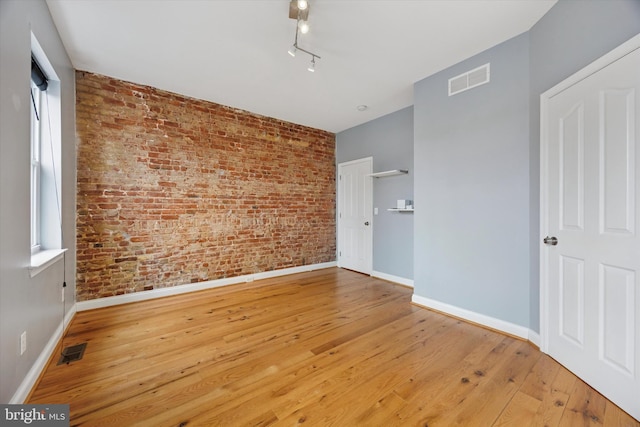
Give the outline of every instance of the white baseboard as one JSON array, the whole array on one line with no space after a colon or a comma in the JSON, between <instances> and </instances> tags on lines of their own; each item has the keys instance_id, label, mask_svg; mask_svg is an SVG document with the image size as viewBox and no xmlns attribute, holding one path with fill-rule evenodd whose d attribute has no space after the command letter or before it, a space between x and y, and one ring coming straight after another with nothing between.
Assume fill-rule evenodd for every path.
<instances>
[{"instance_id":1,"label":"white baseboard","mask_svg":"<svg viewBox=\"0 0 640 427\"><path fill-rule=\"evenodd\" d=\"M412 298L412 302L418 305L433 309L475 323L521 338L530 342L530 337L533 332L528 328L486 315L478 313L428 298L413 294Z\"/></svg>"},{"instance_id":2,"label":"white baseboard","mask_svg":"<svg viewBox=\"0 0 640 427\"><path fill-rule=\"evenodd\" d=\"M385 273L376 271L372 271L371 276L385 280L403 285L414 288L414 280L392 275Z\"/></svg>"},{"instance_id":3,"label":"white baseboard","mask_svg":"<svg viewBox=\"0 0 640 427\"><path fill-rule=\"evenodd\" d=\"M9 404L23 404L43 371L46 367L49 360L59 343L66 328L75 314L77 309L76 303L74 304L65 316L63 322L58 326L27 374L9 402Z\"/></svg>"},{"instance_id":4,"label":"white baseboard","mask_svg":"<svg viewBox=\"0 0 640 427\"><path fill-rule=\"evenodd\" d=\"M77 311L82 311L147 300L197 291L216 288L218 287L241 283L299 273L328 268L337 266L336 261L302 266L264 272L227 278L189 284L180 285L167 288L153 289L153 290L83 301L77 302Z\"/></svg>"},{"instance_id":5,"label":"white baseboard","mask_svg":"<svg viewBox=\"0 0 640 427\"><path fill-rule=\"evenodd\" d=\"M528 341L529 341L540 349L541 347L541 339L540 335L536 332L532 330L529 330Z\"/></svg>"}]
</instances>

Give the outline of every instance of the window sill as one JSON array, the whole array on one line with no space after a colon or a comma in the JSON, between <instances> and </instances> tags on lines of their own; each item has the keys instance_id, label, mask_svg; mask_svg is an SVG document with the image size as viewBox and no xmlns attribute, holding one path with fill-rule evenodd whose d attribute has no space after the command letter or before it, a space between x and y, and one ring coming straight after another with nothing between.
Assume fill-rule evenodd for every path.
<instances>
[{"instance_id":1,"label":"window sill","mask_svg":"<svg viewBox=\"0 0 640 427\"><path fill-rule=\"evenodd\" d=\"M43 250L31 255L31 262L29 268L30 277L32 278L46 269L55 263L62 258L67 249L52 249L50 250Z\"/></svg>"}]
</instances>

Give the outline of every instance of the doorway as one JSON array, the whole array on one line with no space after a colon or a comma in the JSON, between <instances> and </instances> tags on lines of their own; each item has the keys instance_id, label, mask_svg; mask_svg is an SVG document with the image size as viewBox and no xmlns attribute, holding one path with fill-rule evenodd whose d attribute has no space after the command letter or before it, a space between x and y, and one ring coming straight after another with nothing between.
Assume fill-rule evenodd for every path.
<instances>
[{"instance_id":1,"label":"doorway","mask_svg":"<svg viewBox=\"0 0 640 427\"><path fill-rule=\"evenodd\" d=\"M338 266L344 268L371 275L372 269L372 188L372 157L361 159L338 164L338 211L337 216L338 228Z\"/></svg>"}]
</instances>

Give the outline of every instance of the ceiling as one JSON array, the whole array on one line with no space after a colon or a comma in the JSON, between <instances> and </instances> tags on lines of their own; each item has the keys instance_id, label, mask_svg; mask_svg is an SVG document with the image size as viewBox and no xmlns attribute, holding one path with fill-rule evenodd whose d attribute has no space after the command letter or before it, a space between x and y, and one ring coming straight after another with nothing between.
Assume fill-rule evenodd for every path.
<instances>
[{"instance_id":1,"label":"ceiling","mask_svg":"<svg viewBox=\"0 0 640 427\"><path fill-rule=\"evenodd\" d=\"M528 30L555 4L554 0L310 0L309 33L299 37L299 46L319 55L315 73L307 72L310 56L299 53L294 59L286 53L294 41L296 21L288 18L289 0L46 0L64 44L75 68L161 89L332 132L341 131L413 104L413 83ZM358 111L358 105L368 105L367 111Z\"/></svg>"}]
</instances>

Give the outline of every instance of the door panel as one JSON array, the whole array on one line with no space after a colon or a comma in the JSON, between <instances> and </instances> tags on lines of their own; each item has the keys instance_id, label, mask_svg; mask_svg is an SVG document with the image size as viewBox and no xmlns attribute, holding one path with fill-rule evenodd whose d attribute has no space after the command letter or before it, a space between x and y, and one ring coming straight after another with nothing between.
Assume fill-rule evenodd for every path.
<instances>
[{"instance_id":1,"label":"door panel","mask_svg":"<svg viewBox=\"0 0 640 427\"><path fill-rule=\"evenodd\" d=\"M561 256L560 272L559 295L561 300L559 308L560 336L569 342L582 348L584 341L584 260L566 256Z\"/></svg>"},{"instance_id":2,"label":"door panel","mask_svg":"<svg viewBox=\"0 0 640 427\"><path fill-rule=\"evenodd\" d=\"M635 316L633 304L635 297L634 285L636 281L635 272L629 269L601 264L599 279L600 303L600 339L601 359L631 378L634 373L634 367L635 351L633 338L635 334Z\"/></svg>"},{"instance_id":3,"label":"door panel","mask_svg":"<svg viewBox=\"0 0 640 427\"><path fill-rule=\"evenodd\" d=\"M559 142L561 147L560 152L561 157L559 178L560 178L561 203L559 211L561 218L562 229L569 229L582 230L584 214L584 159L583 155L584 147L583 129L584 125L584 109L582 104L578 104L564 117L560 119L561 138Z\"/></svg>"},{"instance_id":4,"label":"door panel","mask_svg":"<svg viewBox=\"0 0 640 427\"><path fill-rule=\"evenodd\" d=\"M601 160L601 179L600 183L601 193L601 217L603 222L601 232L630 234L634 233L635 203L634 197L635 191L635 168L634 155L635 151L634 126L635 106L633 88L622 90L610 90L602 91L600 102L601 107L599 120L601 124L603 136L600 140Z\"/></svg>"}]
</instances>

